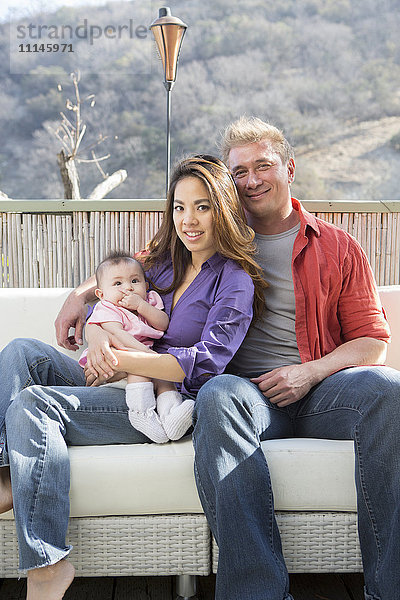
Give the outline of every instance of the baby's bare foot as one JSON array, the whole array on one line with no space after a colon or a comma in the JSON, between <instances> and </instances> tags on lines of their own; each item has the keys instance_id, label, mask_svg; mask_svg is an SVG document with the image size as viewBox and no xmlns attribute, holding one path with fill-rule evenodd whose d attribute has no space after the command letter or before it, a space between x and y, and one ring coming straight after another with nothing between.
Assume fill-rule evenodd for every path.
<instances>
[{"instance_id":1,"label":"baby's bare foot","mask_svg":"<svg viewBox=\"0 0 400 600\"><path fill-rule=\"evenodd\" d=\"M10 470L8 466L0 467L0 514L5 512L11 509L13 505L12 493L11 484L10 474Z\"/></svg>"},{"instance_id":2,"label":"baby's bare foot","mask_svg":"<svg viewBox=\"0 0 400 600\"><path fill-rule=\"evenodd\" d=\"M68 560L64 559L52 565L28 571L27 580L27 600L62 600L66 591L73 581L75 573L75 568Z\"/></svg>"}]
</instances>

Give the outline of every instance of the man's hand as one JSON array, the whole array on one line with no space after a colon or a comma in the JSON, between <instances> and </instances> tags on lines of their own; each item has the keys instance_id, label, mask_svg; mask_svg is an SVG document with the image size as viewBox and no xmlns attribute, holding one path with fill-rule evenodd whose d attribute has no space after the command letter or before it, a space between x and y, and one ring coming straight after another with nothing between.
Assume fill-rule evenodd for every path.
<instances>
[{"instance_id":1,"label":"man's hand","mask_svg":"<svg viewBox=\"0 0 400 600\"><path fill-rule=\"evenodd\" d=\"M256 378L250 379L253 383L257 384L261 392L274 404L280 407L284 407L296 402L305 396L314 385L318 382L313 372L312 362L295 365L287 366L275 369Z\"/></svg>"},{"instance_id":2,"label":"man's hand","mask_svg":"<svg viewBox=\"0 0 400 600\"><path fill-rule=\"evenodd\" d=\"M84 328L87 312L86 303L96 299L95 293L96 283L95 276L91 276L72 291L64 303L56 319L55 324L57 344L67 349L76 351L83 342L83 326ZM70 328L75 328L74 335L68 336Z\"/></svg>"},{"instance_id":3,"label":"man's hand","mask_svg":"<svg viewBox=\"0 0 400 600\"><path fill-rule=\"evenodd\" d=\"M133 311L137 311L139 306L144 302L143 298L137 294L135 293L128 293L124 295L124 296L119 302L118 304L127 309Z\"/></svg>"},{"instance_id":4,"label":"man's hand","mask_svg":"<svg viewBox=\"0 0 400 600\"><path fill-rule=\"evenodd\" d=\"M85 323L87 311L86 305L82 298L71 294L64 303L55 321L56 338L59 345L69 350L77 351L83 342L83 328ZM74 327L75 331L74 335L69 336L69 329Z\"/></svg>"}]
</instances>

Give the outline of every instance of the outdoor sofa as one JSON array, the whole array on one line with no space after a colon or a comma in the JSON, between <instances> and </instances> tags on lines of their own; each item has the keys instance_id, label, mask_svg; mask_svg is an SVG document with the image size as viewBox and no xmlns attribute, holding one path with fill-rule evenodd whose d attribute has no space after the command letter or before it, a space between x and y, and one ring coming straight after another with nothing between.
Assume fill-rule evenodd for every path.
<instances>
[{"instance_id":1,"label":"outdoor sofa","mask_svg":"<svg viewBox=\"0 0 400 600\"><path fill-rule=\"evenodd\" d=\"M71 447L71 512L69 539L74 547L71 556L79 576L177 575L177 595L189 598L195 594L195 576L217 571L218 550L212 539L197 495L193 472L193 448L190 438L162 445L153 444L82 447ZM281 530L285 557L290 572L362 571L357 533L353 446L351 441L337 441L310 439L284 439L262 443L270 466L279 526ZM56 346L53 322L70 290L57 288L0 289L0 312L3 316L0 331L0 349L14 337L36 337ZM0 517L0 577L18 577L18 553L12 511ZM387 364L400 369L400 285L380 288L381 298L392 328L393 340L389 347Z\"/></svg>"}]
</instances>

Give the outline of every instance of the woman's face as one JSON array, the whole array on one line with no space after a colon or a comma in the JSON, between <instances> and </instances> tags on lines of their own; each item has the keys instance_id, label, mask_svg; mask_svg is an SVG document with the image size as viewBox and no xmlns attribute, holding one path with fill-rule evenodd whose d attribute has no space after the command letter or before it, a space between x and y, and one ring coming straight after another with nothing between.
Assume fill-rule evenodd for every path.
<instances>
[{"instance_id":1,"label":"woman's face","mask_svg":"<svg viewBox=\"0 0 400 600\"><path fill-rule=\"evenodd\" d=\"M211 204L209 194L206 186L202 180L194 176L188 176L178 182L175 189L173 205L173 217L176 233L186 247L192 254L192 256L197 258L204 262L216 252L214 236L214 225Z\"/></svg>"}]
</instances>

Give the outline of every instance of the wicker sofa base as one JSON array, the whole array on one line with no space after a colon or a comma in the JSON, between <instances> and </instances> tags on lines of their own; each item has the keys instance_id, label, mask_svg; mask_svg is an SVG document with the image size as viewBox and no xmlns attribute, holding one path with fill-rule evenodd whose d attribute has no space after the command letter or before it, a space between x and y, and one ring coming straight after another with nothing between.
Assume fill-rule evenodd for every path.
<instances>
[{"instance_id":1,"label":"wicker sofa base","mask_svg":"<svg viewBox=\"0 0 400 600\"><path fill-rule=\"evenodd\" d=\"M70 555L78 576L122 576L165 575L208 575L210 571L210 534L204 515L174 515L70 518L68 541L74 548ZM0 520L0 545L2 557L0 564L0 577L18 577L18 550L14 520Z\"/></svg>"},{"instance_id":2,"label":"wicker sofa base","mask_svg":"<svg viewBox=\"0 0 400 600\"><path fill-rule=\"evenodd\" d=\"M300 572L357 572L362 571L362 567L357 528L357 518L356 513L333 512L329 513L308 512L288 513L282 512L277 514L277 522L281 533L283 552L289 572L293 573ZM218 564L218 546L213 538L213 572L216 573Z\"/></svg>"}]
</instances>

